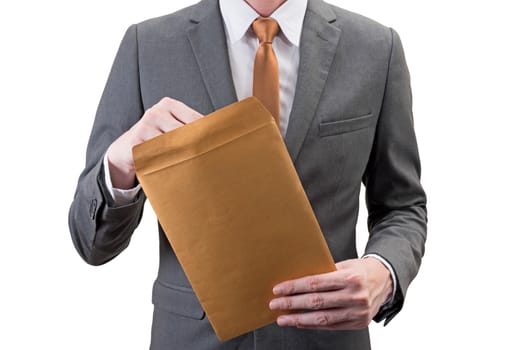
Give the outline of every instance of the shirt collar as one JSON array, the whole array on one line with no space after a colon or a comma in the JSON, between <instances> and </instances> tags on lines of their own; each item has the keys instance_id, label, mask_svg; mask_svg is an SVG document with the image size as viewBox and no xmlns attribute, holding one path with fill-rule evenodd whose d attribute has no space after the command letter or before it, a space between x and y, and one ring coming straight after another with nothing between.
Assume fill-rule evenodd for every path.
<instances>
[{"instance_id":1,"label":"shirt collar","mask_svg":"<svg viewBox=\"0 0 525 350\"><path fill-rule=\"evenodd\" d=\"M228 38L232 44L241 39L249 28L254 20L260 16L254 9L243 0L219 0L220 9L225 25ZM308 0L287 0L274 12L269 16L278 22L282 32L287 39L294 45L298 47L299 45L303 22Z\"/></svg>"}]
</instances>

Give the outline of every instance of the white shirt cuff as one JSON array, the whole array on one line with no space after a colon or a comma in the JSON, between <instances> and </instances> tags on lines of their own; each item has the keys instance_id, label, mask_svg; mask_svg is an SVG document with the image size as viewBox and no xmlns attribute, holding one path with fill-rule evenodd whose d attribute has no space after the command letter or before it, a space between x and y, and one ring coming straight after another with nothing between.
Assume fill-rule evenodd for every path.
<instances>
[{"instance_id":1,"label":"white shirt cuff","mask_svg":"<svg viewBox=\"0 0 525 350\"><path fill-rule=\"evenodd\" d=\"M112 198L115 206L120 206L132 203L135 199L137 195L141 188L140 184L130 189L122 189L114 188L111 179L108 162L107 152L104 156L103 162L105 179L106 187Z\"/></svg>"},{"instance_id":2,"label":"white shirt cuff","mask_svg":"<svg viewBox=\"0 0 525 350\"><path fill-rule=\"evenodd\" d=\"M365 258L371 257L374 258L378 260L389 270L391 277L393 285L392 292L389 298L384 302L382 306L388 305L392 303L397 289L397 282L395 274L393 269L389 262L379 255L375 254L371 253L373 254L367 254L362 257Z\"/></svg>"}]
</instances>

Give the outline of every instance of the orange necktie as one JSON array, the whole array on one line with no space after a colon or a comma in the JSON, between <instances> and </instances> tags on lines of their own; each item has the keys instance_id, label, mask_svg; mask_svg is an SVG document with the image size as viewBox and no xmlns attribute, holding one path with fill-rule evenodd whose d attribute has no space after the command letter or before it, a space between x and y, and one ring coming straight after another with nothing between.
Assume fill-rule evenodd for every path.
<instances>
[{"instance_id":1,"label":"orange necktie","mask_svg":"<svg viewBox=\"0 0 525 350\"><path fill-rule=\"evenodd\" d=\"M260 43L255 55L253 81L253 96L259 99L274 117L277 125L279 127L280 106L279 93L279 79L278 64L276 56L272 46L272 42L274 38L278 33L280 28L278 24L274 19L267 17L260 17L253 22L252 27Z\"/></svg>"}]
</instances>

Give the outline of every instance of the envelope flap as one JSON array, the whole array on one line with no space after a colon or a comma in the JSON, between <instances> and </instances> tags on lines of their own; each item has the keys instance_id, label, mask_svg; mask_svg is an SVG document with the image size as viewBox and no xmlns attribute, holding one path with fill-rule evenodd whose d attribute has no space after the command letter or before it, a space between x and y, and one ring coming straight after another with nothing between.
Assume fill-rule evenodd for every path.
<instances>
[{"instance_id":1,"label":"envelope flap","mask_svg":"<svg viewBox=\"0 0 525 350\"><path fill-rule=\"evenodd\" d=\"M249 97L236 103L227 106L190 123L142 143L134 146L132 151L136 170L146 174L153 172L164 167L173 165L208 151L230 141L234 138L257 129L269 123L275 122L273 118L261 103L254 97Z\"/></svg>"}]
</instances>

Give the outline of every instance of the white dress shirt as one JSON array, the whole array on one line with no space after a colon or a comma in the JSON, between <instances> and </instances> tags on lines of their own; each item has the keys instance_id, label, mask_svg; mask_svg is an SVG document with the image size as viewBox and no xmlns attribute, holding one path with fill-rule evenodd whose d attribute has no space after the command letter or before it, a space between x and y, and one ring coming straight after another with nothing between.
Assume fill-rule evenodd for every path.
<instances>
[{"instance_id":1,"label":"white dress shirt","mask_svg":"<svg viewBox=\"0 0 525 350\"><path fill-rule=\"evenodd\" d=\"M294 97L299 65L299 45L303 22L308 0L287 0L269 16L276 20L280 27L280 31L274 39L272 46L277 58L279 70L280 102L280 131L284 138L288 125L290 113ZM260 16L250 5L243 1L219 0L219 4L225 26L225 30L231 71L236 93L239 100L252 96L254 58L259 45L259 41L250 25Z\"/></svg>"},{"instance_id":2,"label":"white dress shirt","mask_svg":"<svg viewBox=\"0 0 525 350\"><path fill-rule=\"evenodd\" d=\"M280 25L280 31L274 39L272 45L277 58L279 70L280 100L280 129L283 139L286 134L296 86L299 62L299 45L303 22L307 6L307 0L287 0L269 16ZM235 89L238 101L252 95L254 57L259 45L258 39L251 27L252 22L260 16L246 1L218 0L224 24L230 65ZM104 158L105 181L116 206L128 204L133 201L140 190L140 184L132 189L125 190L113 188L109 172L107 154ZM385 305L393 301L393 297L397 287L397 283L393 269L385 259L375 254L368 254L363 257L374 257L382 262L389 270L393 281L393 293Z\"/></svg>"}]
</instances>

